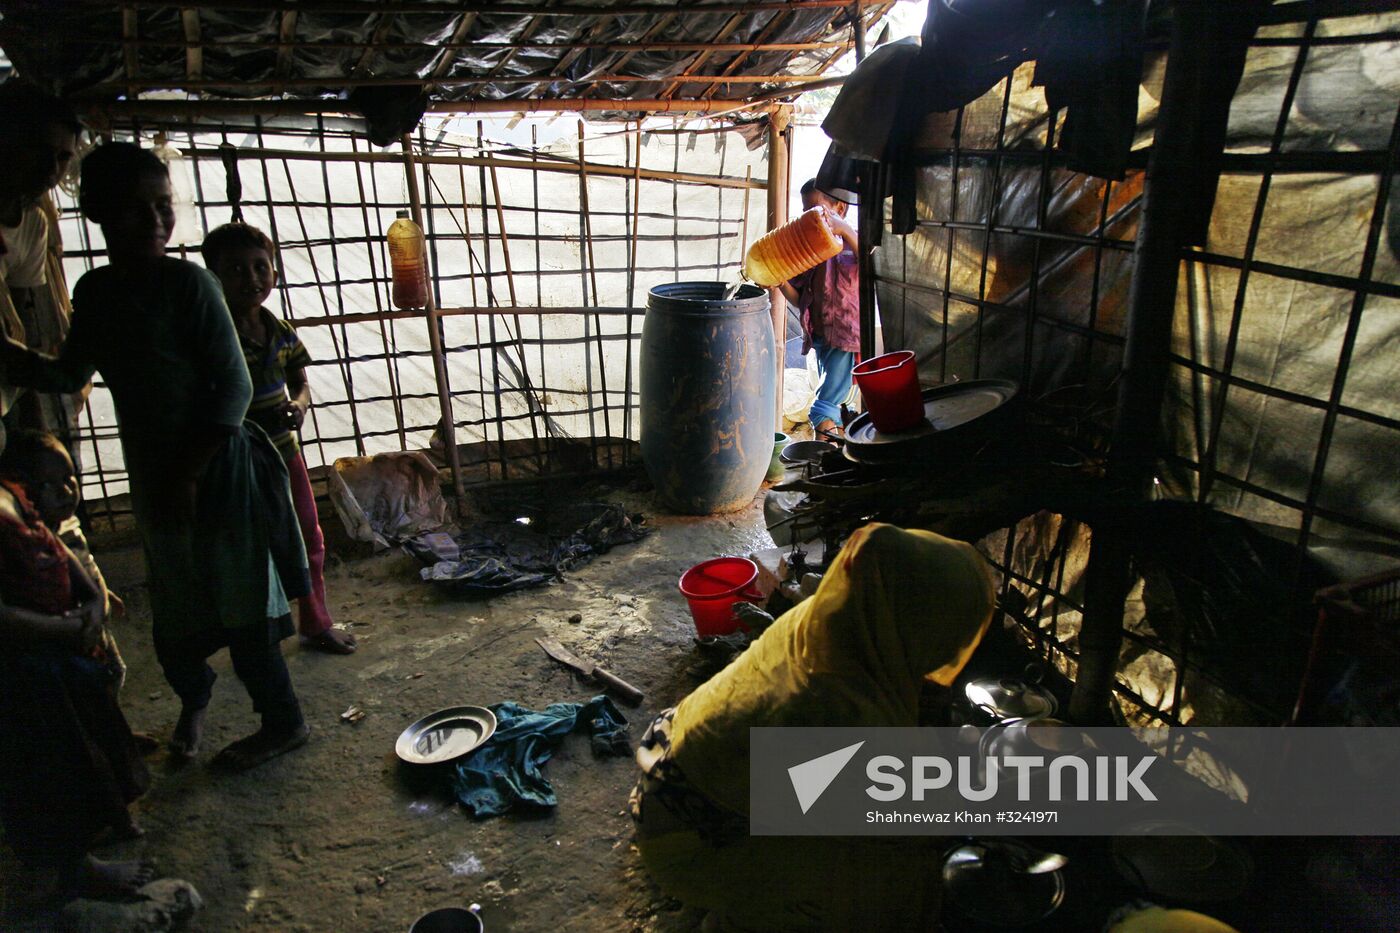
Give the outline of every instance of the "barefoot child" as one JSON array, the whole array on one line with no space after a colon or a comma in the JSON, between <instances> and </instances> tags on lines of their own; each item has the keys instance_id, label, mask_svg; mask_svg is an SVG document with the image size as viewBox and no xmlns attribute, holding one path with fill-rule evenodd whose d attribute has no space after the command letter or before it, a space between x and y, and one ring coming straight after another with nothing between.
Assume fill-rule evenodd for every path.
<instances>
[{"instance_id":1,"label":"barefoot child","mask_svg":"<svg viewBox=\"0 0 1400 933\"><path fill-rule=\"evenodd\" d=\"M102 652L103 596L75 559L45 525L17 482L0 478L0 699L0 814L5 840L22 862L46 881L57 881L59 896L107 897L128 895L151 879L151 867L139 862L101 862L88 854L88 847L106 829L127 837L136 831L127 806L147 789L148 777L111 687L112 671ZM14 458L0 457L0 468L10 474Z\"/></svg>"},{"instance_id":2,"label":"barefoot child","mask_svg":"<svg viewBox=\"0 0 1400 933\"><path fill-rule=\"evenodd\" d=\"M182 702L182 712L170 743L174 755L192 757L198 749L215 674L205 660L224 646L263 723L259 731L226 747L214 761L231 769L246 769L306 743L308 732L278 642L291 634L289 597L308 592L305 553L295 523L285 467L262 431L243 423L252 392L247 369L217 281L197 265L164 256L175 220L166 166L150 152L128 143L107 143L82 162L80 209L102 228L111 264L86 273L75 288L73 325L57 359L29 350L10 340L0 345L0 363L10 382L48 391L73 391L99 370L115 401L134 514L146 556L156 654L169 683Z\"/></svg>"},{"instance_id":3,"label":"barefoot child","mask_svg":"<svg viewBox=\"0 0 1400 933\"><path fill-rule=\"evenodd\" d=\"M200 248L206 267L218 277L246 359L254 388L247 418L261 426L278 449L287 465L293 498L307 554L312 590L299 600L298 626L303 642L321 651L346 655L356 650L355 636L335 628L326 604L323 570L325 550L314 495L297 435L312 400L304 368L312 361L292 325L274 316L264 305L276 283L275 246L261 230L243 223L230 223L210 232Z\"/></svg>"}]
</instances>

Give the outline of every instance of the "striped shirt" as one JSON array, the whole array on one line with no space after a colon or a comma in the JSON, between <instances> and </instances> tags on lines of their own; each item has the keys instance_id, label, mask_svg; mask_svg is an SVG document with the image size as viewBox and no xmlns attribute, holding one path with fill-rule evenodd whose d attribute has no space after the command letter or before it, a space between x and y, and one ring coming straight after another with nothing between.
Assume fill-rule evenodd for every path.
<instances>
[{"instance_id":1,"label":"striped shirt","mask_svg":"<svg viewBox=\"0 0 1400 933\"><path fill-rule=\"evenodd\" d=\"M291 324L276 317L264 306L260 310L267 345L256 345L240 334L240 339L253 387L253 395L246 417L260 426L274 443L285 460L289 461L299 453L298 439L280 410L289 399L286 378L287 369L304 369L312 360Z\"/></svg>"}]
</instances>

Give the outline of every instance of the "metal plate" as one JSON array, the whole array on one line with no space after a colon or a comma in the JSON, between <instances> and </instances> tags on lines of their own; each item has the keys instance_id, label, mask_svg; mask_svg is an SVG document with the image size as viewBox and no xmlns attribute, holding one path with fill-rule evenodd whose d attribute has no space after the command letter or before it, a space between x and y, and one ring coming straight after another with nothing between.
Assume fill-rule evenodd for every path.
<instances>
[{"instance_id":1,"label":"metal plate","mask_svg":"<svg viewBox=\"0 0 1400 933\"><path fill-rule=\"evenodd\" d=\"M1006 380L973 380L922 390L925 422L907 431L886 434L878 431L868 413L862 413L847 427L845 451L847 458L857 461L887 461L931 448L950 435L961 436L976 422L1001 409L1018 394L1019 384Z\"/></svg>"},{"instance_id":2,"label":"metal plate","mask_svg":"<svg viewBox=\"0 0 1400 933\"><path fill-rule=\"evenodd\" d=\"M837 450L837 446L829 442L817 440L800 440L789 443L785 446L780 454L780 459L785 463L791 464L806 463L819 463L824 456Z\"/></svg>"},{"instance_id":3,"label":"metal plate","mask_svg":"<svg viewBox=\"0 0 1400 933\"><path fill-rule=\"evenodd\" d=\"M413 764L438 764L453 761L470 753L490 738L497 726L496 716L487 708L475 706L458 706L437 711L415 722L403 731L396 742L395 751L400 760Z\"/></svg>"}]
</instances>

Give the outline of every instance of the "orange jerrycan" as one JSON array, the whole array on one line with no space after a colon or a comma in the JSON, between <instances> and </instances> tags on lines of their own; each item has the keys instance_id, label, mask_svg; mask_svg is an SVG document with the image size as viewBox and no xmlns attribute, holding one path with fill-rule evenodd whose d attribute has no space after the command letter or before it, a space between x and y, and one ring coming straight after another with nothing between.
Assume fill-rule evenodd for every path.
<instances>
[{"instance_id":1,"label":"orange jerrycan","mask_svg":"<svg viewBox=\"0 0 1400 933\"><path fill-rule=\"evenodd\" d=\"M820 207L813 207L786 224L766 234L753 243L746 256L743 272L745 278L762 287L773 287L838 255L843 247L843 241L832 229L825 210Z\"/></svg>"}]
</instances>

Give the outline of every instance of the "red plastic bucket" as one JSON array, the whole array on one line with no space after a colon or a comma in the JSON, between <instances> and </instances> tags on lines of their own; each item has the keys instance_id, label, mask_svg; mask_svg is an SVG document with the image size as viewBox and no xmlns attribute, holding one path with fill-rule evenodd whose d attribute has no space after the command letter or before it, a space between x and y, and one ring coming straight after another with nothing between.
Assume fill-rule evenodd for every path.
<instances>
[{"instance_id":1,"label":"red plastic bucket","mask_svg":"<svg viewBox=\"0 0 1400 933\"><path fill-rule=\"evenodd\" d=\"M859 363L853 368L852 373L860 389L862 397L876 429L883 433L899 432L917 426L925 417L914 352L907 349L881 355Z\"/></svg>"},{"instance_id":2,"label":"red plastic bucket","mask_svg":"<svg viewBox=\"0 0 1400 933\"><path fill-rule=\"evenodd\" d=\"M703 638L730 634L741 627L731 608L737 601L753 602L762 598L752 587L757 578L759 568L749 559L733 557L722 557L703 562L687 570L679 580L679 590L686 599L699 636Z\"/></svg>"}]
</instances>

